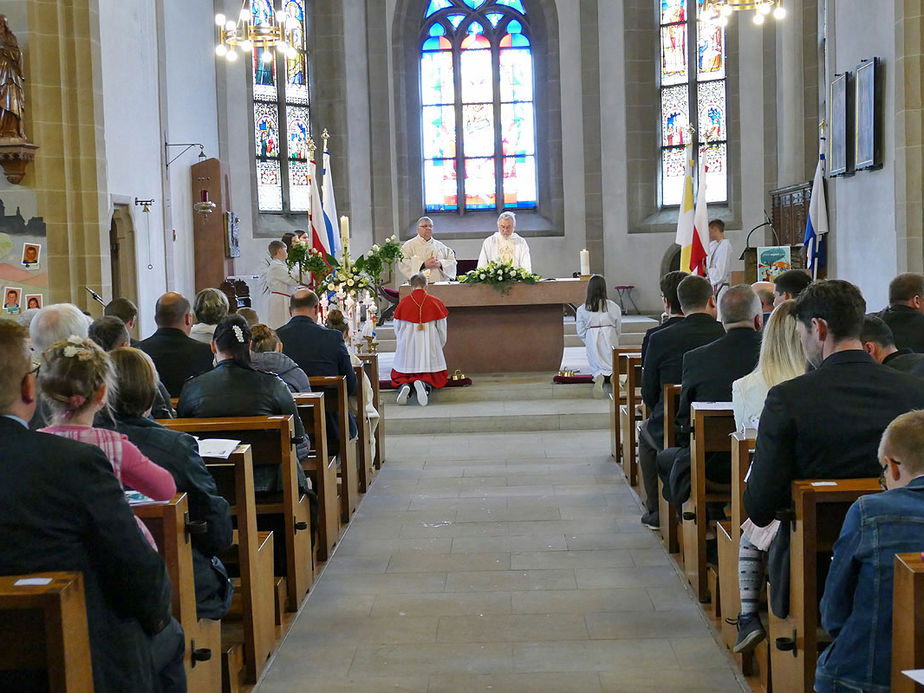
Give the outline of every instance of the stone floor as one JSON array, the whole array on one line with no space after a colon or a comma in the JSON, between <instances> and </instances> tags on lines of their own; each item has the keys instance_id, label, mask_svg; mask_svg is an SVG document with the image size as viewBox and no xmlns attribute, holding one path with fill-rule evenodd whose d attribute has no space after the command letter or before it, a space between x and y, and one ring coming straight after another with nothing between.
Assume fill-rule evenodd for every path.
<instances>
[{"instance_id":1,"label":"stone floor","mask_svg":"<svg viewBox=\"0 0 924 693\"><path fill-rule=\"evenodd\" d=\"M713 692L746 691L681 577L653 534L640 525L637 501L608 453L608 430L517 432L516 405L510 404L509 431L438 435L388 435L388 460L257 689L261 693L289 691L437 693L487 691L492 693ZM590 395L585 386L574 386L577 398Z\"/></svg>"}]
</instances>

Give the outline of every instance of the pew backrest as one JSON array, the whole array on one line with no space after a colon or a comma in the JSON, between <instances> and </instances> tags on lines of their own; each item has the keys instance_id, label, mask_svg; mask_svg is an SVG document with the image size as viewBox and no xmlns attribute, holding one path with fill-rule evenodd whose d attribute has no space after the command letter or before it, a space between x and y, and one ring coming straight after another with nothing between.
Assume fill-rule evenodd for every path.
<instances>
[{"instance_id":1,"label":"pew backrest","mask_svg":"<svg viewBox=\"0 0 924 693\"><path fill-rule=\"evenodd\" d=\"M920 553L898 554L894 557L893 621L892 636L892 666L891 683L893 693L913 693L921 688L915 686L914 682L902 672L924 668L924 555ZM924 538L922 538L922 548L924 548Z\"/></svg>"}]
</instances>

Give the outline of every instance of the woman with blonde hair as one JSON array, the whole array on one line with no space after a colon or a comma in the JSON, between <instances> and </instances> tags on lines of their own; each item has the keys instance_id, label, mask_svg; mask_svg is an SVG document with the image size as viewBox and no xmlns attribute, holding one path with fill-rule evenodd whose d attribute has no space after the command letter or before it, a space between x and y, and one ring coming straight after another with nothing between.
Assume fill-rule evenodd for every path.
<instances>
[{"instance_id":1,"label":"woman with blonde hair","mask_svg":"<svg viewBox=\"0 0 924 693\"><path fill-rule=\"evenodd\" d=\"M764 327L758 365L753 372L735 381L732 386L732 400L736 426L739 431L748 428L757 429L759 420L767 394L773 386L804 374L806 369L806 356L800 339L796 331L795 302L789 299L775 309Z\"/></svg>"}]
</instances>

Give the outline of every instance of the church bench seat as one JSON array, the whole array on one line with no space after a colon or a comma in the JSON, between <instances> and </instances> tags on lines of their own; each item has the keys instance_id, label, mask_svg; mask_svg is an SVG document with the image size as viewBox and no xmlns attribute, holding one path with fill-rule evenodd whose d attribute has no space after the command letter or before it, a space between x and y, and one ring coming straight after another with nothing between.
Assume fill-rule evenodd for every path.
<instances>
[{"instance_id":1,"label":"church bench seat","mask_svg":"<svg viewBox=\"0 0 924 693\"><path fill-rule=\"evenodd\" d=\"M924 668L924 556L920 553L896 554L894 561L893 619L892 638L892 664L891 685L893 693L913 693L922 689L901 672L906 670ZM924 548L924 538L922 538L922 548Z\"/></svg>"},{"instance_id":2,"label":"church bench seat","mask_svg":"<svg viewBox=\"0 0 924 693\"><path fill-rule=\"evenodd\" d=\"M254 683L263 669L274 645L275 633L273 578L274 537L272 532L260 533L257 529L257 516L253 477L252 448L247 444L240 444L227 459L205 458L207 468L215 480L219 493L229 501L236 528L233 534L233 546L220 556L230 571L238 574L231 612L222 620L222 648L223 690L237 690L241 677L245 682ZM234 668L239 660L244 669Z\"/></svg>"},{"instance_id":3,"label":"church bench seat","mask_svg":"<svg viewBox=\"0 0 924 693\"><path fill-rule=\"evenodd\" d=\"M679 517L676 507L664 499L663 491L663 482L659 477L658 484L658 498L661 540L669 554L679 553L678 534ZM663 391L664 405L664 439L663 443L665 449L675 446L676 442L676 432L675 421L680 399L681 385L675 384L666 384Z\"/></svg>"},{"instance_id":4,"label":"church bench seat","mask_svg":"<svg viewBox=\"0 0 924 693\"><path fill-rule=\"evenodd\" d=\"M625 404L620 405L620 436L622 444L622 460L623 470L630 485L641 490L642 486L639 482L638 466L636 452L638 419L637 414L637 408L641 400L638 390L641 383L641 354L637 352L622 354L619 359L623 363L620 368L625 371L626 379L624 388L625 392Z\"/></svg>"},{"instance_id":5,"label":"church bench seat","mask_svg":"<svg viewBox=\"0 0 924 693\"><path fill-rule=\"evenodd\" d=\"M93 680L84 588L82 574L78 572L51 572L16 576L0 576L0 678L5 672L44 671L47 675L48 690L52 693L93 693ZM30 578L51 579L47 585L15 585L18 581Z\"/></svg>"},{"instance_id":6,"label":"church bench seat","mask_svg":"<svg viewBox=\"0 0 924 693\"><path fill-rule=\"evenodd\" d=\"M627 362L621 359L622 354L637 353L637 347L612 347L612 364L611 389L609 397L611 451L611 455L617 462L621 464L622 452L620 417L620 406L626 403L626 396L623 384L626 374L625 370Z\"/></svg>"},{"instance_id":7,"label":"church bench seat","mask_svg":"<svg viewBox=\"0 0 924 693\"><path fill-rule=\"evenodd\" d=\"M188 686L192 690L216 693L220 687L221 676L219 655L221 627L208 624L216 623L204 620L201 628L197 615L191 539L192 534L205 530L205 522L193 523L189 522L188 501L186 493L179 493L168 503L152 503L136 504L132 506L133 512L145 525L150 532L166 565L172 588L172 607L173 615L183 628L186 643L185 664Z\"/></svg>"},{"instance_id":8,"label":"church bench seat","mask_svg":"<svg viewBox=\"0 0 924 693\"><path fill-rule=\"evenodd\" d=\"M333 412L338 422L339 440L328 440L328 455L337 458L340 480L341 522L348 523L358 504L358 471L356 441L349 438L349 412L346 376L309 376L309 382L313 390L325 393L325 406L328 413Z\"/></svg>"},{"instance_id":9,"label":"church bench seat","mask_svg":"<svg viewBox=\"0 0 924 693\"><path fill-rule=\"evenodd\" d=\"M691 468L691 482L690 497L682 509L682 530L684 534L684 569L693 590L701 603L710 602L710 596L707 584L707 558L706 535L710 523L707 518L707 503L727 503L730 499L729 490L708 483L705 476L707 453L729 451L729 436L735 429L733 412L730 402L720 403L692 402L690 419L692 427L690 438Z\"/></svg>"},{"instance_id":10,"label":"church bench seat","mask_svg":"<svg viewBox=\"0 0 924 693\"><path fill-rule=\"evenodd\" d=\"M364 362L364 366L372 388L373 398L373 405L379 414L379 420L374 434L376 445L374 464L376 470L380 469L385 459L385 410L381 398L378 353L358 354L359 358Z\"/></svg>"},{"instance_id":11,"label":"church bench seat","mask_svg":"<svg viewBox=\"0 0 924 693\"><path fill-rule=\"evenodd\" d=\"M790 522L790 600L788 618L780 619L770 612L770 667L774 690L808 693L813 690L815 671L821 641L819 605L834 543L838 537L847 511L852 503L862 496L881 491L877 478L858 479L795 480L792 486L793 507L791 513L784 513L781 521Z\"/></svg>"},{"instance_id":12,"label":"church bench seat","mask_svg":"<svg viewBox=\"0 0 924 693\"><path fill-rule=\"evenodd\" d=\"M319 500L317 557L319 561L327 561L340 537L340 502L338 494L336 459L328 455L326 420L325 396L323 392L294 393L298 412L306 433L311 441L309 459L301 461L303 469L310 480Z\"/></svg>"},{"instance_id":13,"label":"church bench seat","mask_svg":"<svg viewBox=\"0 0 924 693\"><path fill-rule=\"evenodd\" d=\"M367 493L375 472L369 429L371 424L365 414L366 406L365 390L362 384L365 370L363 365L353 366L358 385L355 394L357 428L358 432L356 443L357 453L357 461L359 469L358 484L358 490L362 493Z\"/></svg>"}]
</instances>

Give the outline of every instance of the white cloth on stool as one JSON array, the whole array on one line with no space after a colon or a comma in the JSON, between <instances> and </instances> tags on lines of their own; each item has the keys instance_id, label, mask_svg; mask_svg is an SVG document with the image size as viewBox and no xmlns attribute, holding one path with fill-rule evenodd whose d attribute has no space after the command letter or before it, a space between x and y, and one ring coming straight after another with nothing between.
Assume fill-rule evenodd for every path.
<instances>
[{"instance_id":1,"label":"white cloth on stool","mask_svg":"<svg viewBox=\"0 0 924 693\"><path fill-rule=\"evenodd\" d=\"M395 371L406 374L423 373L434 373L447 370L443 349L447 335L447 321L445 317L431 322L421 323L424 329L418 329L418 323L395 319L393 325L396 337L396 349L392 367Z\"/></svg>"},{"instance_id":2,"label":"white cloth on stool","mask_svg":"<svg viewBox=\"0 0 924 693\"><path fill-rule=\"evenodd\" d=\"M515 267L523 269L532 273L530 253L526 240L514 232L510 237L506 238L498 231L484 240L477 266L481 268L494 261L509 262Z\"/></svg>"},{"instance_id":3,"label":"white cloth on stool","mask_svg":"<svg viewBox=\"0 0 924 693\"><path fill-rule=\"evenodd\" d=\"M418 235L404 243L401 248L405 258L399 263L399 269L406 279L419 272L425 272L421 267L425 261L431 258L435 258L441 262L442 268L434 268L427 270L429 283L456 279L456 269L457 263L454 251L440 241L432 238L428 242Z\"/></svg>"},{"instance_id":4,"label":"white cloth on stool","mask_svg":"<svg viewBox=\"0 0 924 693\"><path fill-rule=\"evenodd\" d=\"M288 267L284 261L279 259L272 259L263 276L263 282L269 295L267 305L267 313L262 322L271 328L276 329L287 323L290 317L289 312L290 296L298 285L298 281L291 277Z\"/></svg>"},{"instance_id":5,"label":"white cloth on stool","mask_svg":"<svg viewBox=\"0 0 924 693\"><path fill-rule=\"evenodd\" d=\"M576 323L576 332L585 344L587 358L592 374L612 375L613 348L618 346L621 332L621 308L614 302L607 299L607 306L605 311L593 312L587 310L586 306L582 304L577 310Z\"/></svg>"}]
</instances>

